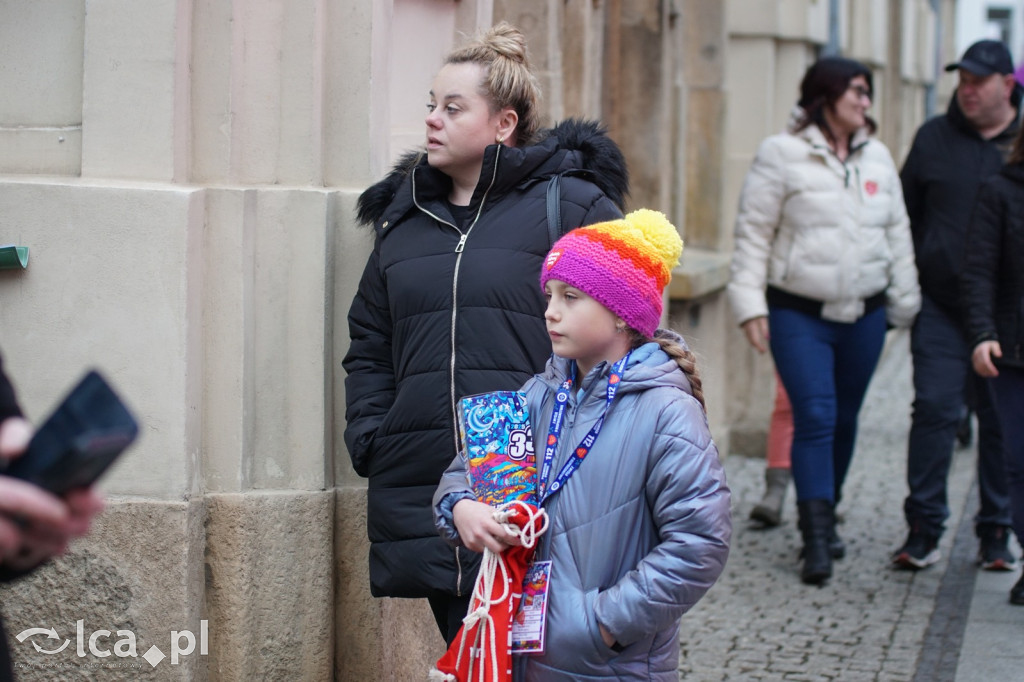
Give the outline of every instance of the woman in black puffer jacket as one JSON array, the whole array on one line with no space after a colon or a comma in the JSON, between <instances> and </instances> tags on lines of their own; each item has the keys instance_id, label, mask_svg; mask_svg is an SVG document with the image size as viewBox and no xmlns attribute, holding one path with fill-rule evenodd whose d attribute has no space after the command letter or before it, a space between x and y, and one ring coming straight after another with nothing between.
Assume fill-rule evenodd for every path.
<instances>
[{"instance_id":1,"label":"woman in black puffer jacket","mask_svg":"<svg viewBox=\"0 0 1024 682\"><path fill-rule=\"evenodd\" d=\"M1005 465L1011 500L1011 519L1018 540L1024 543L1024 401L1024 127L1016 138L1007 166L982 185L978 193L969 228L965 266L962 275L962 287L969 334L973 344L972 365L979 375L991 378L1003 434ZM1024 606L1024 574L1010 591L1010 603Z\"/></svg>"},{"instance_id":2,"label":"woman in black puffer jacket","mask_svg":"<svg viewBox=\"0 0 1024 682\"><path fill-rule=\"evenodd\" d=\"M465 550L456 551L440 539L432 521L431 500L442 474L457 452L454 405L463 396L497 390L515 390L543 367L552 350L543 319L545 304L538 283L542 261L551 245L545 200L549 179L559 175L562 230L619 217L628 185L624 159L618 147L593 122L567 121L548 131L538 131L535 82L528 69L522 33L503 23L473 43L452 53L435 79L428 104L426 151L404 157L384 180L366 190L359 200L359 221L373 226L376 240L349 313L351 345L342 365L346 371L346 442L356 472L369 478L367 523L370 542L370 583L373 596L428 598L442 635L451 642L466 612L480 557Z\"/></svg>"}]
</instances>

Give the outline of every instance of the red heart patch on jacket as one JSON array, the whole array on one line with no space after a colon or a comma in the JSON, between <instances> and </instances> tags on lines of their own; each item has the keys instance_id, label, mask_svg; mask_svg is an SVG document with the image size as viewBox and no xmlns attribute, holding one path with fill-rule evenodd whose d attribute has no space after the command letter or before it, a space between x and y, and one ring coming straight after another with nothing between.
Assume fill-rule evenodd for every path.
<instances>
[{"instance_id":1,"label":"red heart patch on jacket","mask_svg":"<svg viewBox=\"0 0 1024 682\"><path fill-rule=\"evenodd\" d=\"M877 193L878 189L878 182L869 180L865 182L865 190L869 196L873 196Z\"/></svg>"}]
</instances>

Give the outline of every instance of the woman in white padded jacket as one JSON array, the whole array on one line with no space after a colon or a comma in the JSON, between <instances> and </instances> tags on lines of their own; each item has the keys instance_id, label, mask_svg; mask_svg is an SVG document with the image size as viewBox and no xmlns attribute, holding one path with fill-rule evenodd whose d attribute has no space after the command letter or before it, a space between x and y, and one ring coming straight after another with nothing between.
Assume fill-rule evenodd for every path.
<instances>
[{"instance_id":1,"label":"woman in white padded jacket","mask_svg":"<svg viewBox=\"0 0 1024 682\"><path fill-rule=\"evenodd\" d=\"M792 401L795 429L791 455L803 545L801 579L815 585L831 577L833 556L841 556L844 548L835 531L834 511L853 452L859 409L882 348L887 326L909 327L919 309L920 297L911 236L897 169L886 146L872 137L877 126L866 114L872 99L872 74L866 66L848 58L829 57L818 60L807 70L801 84L801 96L787 131L763 140L744 183L735 229L735 249L728 293L733 310L749 342L762 353L770 346L778 372Z\"/></svg>"}]
</instances>

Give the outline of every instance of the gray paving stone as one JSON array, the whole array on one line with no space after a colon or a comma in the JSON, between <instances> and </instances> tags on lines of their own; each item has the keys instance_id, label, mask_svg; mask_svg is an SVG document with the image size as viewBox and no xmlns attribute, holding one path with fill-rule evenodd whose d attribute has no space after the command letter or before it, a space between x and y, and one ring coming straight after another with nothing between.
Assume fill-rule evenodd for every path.
<instances>
[{"instance_id":1,"label":"gray paving stone","mask_svg":"<svg viewBox=\"0 0 1024 682\"><path fill-rule=\"evenodd\" d=\"M847 557L835 563L833 579L821 588L803 585L799 579L799 536L791 487L782 527L762 531L748 525L747 515L762 493L764 461L729 455L724 463L733 495L734 538L731 555L719 584L682 620L680 677L686 681L761 680L884 682L913 680L954 544L955 532L947 532L940 543L943 559L929 570L914 573L891 570L890 555L906 538L901 504L906 493L905 468L912 393L908 335L891 333L862 410L856 454L838 511L845 517L838 530L848 546ZM973 481L974 450L959 450L954 457L949 486L950 530L958 528ZM991 601L996 602L999 590L993 586Z\"/></svg>"}]
</instances>

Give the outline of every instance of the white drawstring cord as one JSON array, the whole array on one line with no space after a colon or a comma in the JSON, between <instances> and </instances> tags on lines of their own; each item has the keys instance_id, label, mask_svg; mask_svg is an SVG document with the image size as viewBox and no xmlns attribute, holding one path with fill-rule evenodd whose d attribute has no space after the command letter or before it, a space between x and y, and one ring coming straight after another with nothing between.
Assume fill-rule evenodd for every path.
<instances>
[{"instance_id":1,"label":"white drawstring cord","mask_svg":"<svg viewBox=\"0 0 1024 682\"><path fill-rule=\"evenodd\" d=\"M481 623L470 649L468 680L472 680L476 669L480 682L486 680L484 665L477 668L476 663L486 645L489 649L493 679L498 680L496 634L494 630L494 621L490 614L490 607L505 602L510 596L508 569L500 553L496 554L485 547L480 570L475 585L469 611L463 621L463 634L476 624ZM532 549L539 537L547 530L549 519L545 510L534 508L521 501L514 500L505 503L495 509L492 517L509 532L517 536L522 546ZM429 682L457 682L456 676L431 669L428 678ZM507 521L515 512L517 506L529 519L522 529ZM502 576L503 592L496 600L490 598L499 569ZM466 639L463 635L460 645L457 660L461 661L465 652ZM485 636L488 643L481 642ZM534 527L541 521L539 529Z\"/></svg>"}]
</instances>

